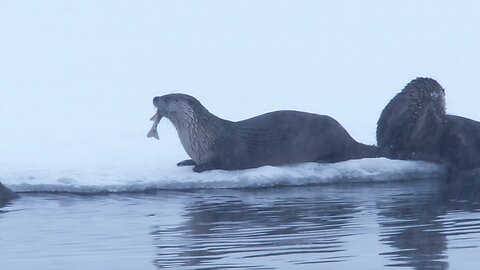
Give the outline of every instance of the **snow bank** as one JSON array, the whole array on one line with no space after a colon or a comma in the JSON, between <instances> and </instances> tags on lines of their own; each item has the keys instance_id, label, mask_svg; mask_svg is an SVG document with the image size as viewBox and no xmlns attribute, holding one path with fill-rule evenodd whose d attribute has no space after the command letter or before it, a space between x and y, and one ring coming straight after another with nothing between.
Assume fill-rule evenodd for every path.
<instances>
[{"instance_id":1,"label":"snow bank","mask_svg":"<svg viewBox=\"0 0 480 270\"><path fill-rule=\"evenodd\" d=\"M110 192L132 192L161 189L188 189L207 188L211 189L232 188L251 188L332 183L375 182L396 181L440 177L443 173L442 168L438 165L426 162L390 160L383 158L354 160L331 164L323 163L309 163L278 167L267 166L259 168L239 171L224 171L218 170L201 173L194 173L190 167L148 168L116 168L93 170L76 169L60 170L53 168L31 168L27 171L0 171L0 180L17 192L64 192L87 193Z\"/></svg>"}]
</instances>

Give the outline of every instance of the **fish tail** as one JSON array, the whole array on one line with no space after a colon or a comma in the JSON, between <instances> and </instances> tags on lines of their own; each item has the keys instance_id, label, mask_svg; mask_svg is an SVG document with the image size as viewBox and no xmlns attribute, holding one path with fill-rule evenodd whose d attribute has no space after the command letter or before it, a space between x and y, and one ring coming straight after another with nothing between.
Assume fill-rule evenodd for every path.
<instances>
[{"instance_id":1,"label":"fish tail","mask_svg":"<svg viewBox=\"0 0 480 270\"><path fill-rule=\"evenodd\" d=\"M159 140L159 136L157 130L151 129L147 135L148 138L152 138L152 137L157 139L158 140Z\"/></svg>"}]
</instances>

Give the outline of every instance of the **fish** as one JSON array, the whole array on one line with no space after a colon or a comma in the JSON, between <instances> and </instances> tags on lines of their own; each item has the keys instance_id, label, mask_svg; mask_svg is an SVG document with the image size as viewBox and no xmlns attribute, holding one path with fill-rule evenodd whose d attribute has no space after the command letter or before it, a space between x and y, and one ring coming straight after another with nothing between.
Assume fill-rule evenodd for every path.
<instances>
[{"instance_id":1,"label":"fish","mask_svg":"<svg viewBox=\"0 0 480 270\"><path fill-rule=\"evenodd\" d=\"M159 136L158 134L157 127L162 117L159 111L158 109L157 112L149 119L154 122L150 130L147 135L148 138L157 138L155 139L159 140Z\"/></svg>"}]
</instances>

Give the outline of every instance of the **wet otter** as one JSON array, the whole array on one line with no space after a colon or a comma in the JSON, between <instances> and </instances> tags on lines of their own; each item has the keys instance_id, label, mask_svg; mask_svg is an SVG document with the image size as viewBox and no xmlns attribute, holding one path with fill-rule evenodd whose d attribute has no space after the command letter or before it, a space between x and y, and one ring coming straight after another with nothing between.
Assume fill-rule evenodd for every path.
<instances>
[{"instance_id":1,"label":"wet otter","mask_svg":"<svg viewBox=\"0 0 480 270\"><path fill-rule=\"evenodd\" d=\"M475 121L467 118L447 114L446 117L444 134L442 144L442 150L441 155L443 160L451 167L461 170L468 170L478 168L480 167L480 122Z\"/></svg>"},{"instance_id":2,"label":"wet otter","mask_svg":"<svg viewBox=\"0 0 480 270\"><path fill-rule=\"evenodd\" d=\"M178 165L194 165L194 171L199 172L215 169L234 170L258 167L266 165L280 165L313 161L334 162L358 158L377 157L377 147L365 145L354 140L338 122L329 116L320 115L296 111L277 111L268 113L242 121L234 122L222 119L209 112L198 100L191 96L183 94L170 94L153 98L153 104L158 109L152 120L156 121L148 136L157 137L156 126L162 117L169 119L174 125L179 135L182 145L192 160L181 161Z\"/></svg>"},{"instance_id":3,"label":"wet otter","mask_svg":"<svg viewBox=\"0 0 480 270\"><path fill-rule=\"evenodd\" d=\"M18 198L18 195L17 195L12 191L0 183L0 207L10 200L17 198Z\"/></svg>"},{"instance_id":4,"label":"wet otter","mask_svg":"<svg viewBox=\"0 0 480 270\"><path fill-rule=\"evenodd\" d=\"M440 162L440 145L441 147L445 118L445 94L444 90L435 80L428 78L417 78L406 85L404 89L393 98L387 105L382 112L377 124L377 144L381 151L382 155L392 158L399 159L410 159L427 160L436 162Z\"/></svg>"},{"instance_id":5,"label":"wet otter","mask_svg":"<svg viewBox=\"0 0 480 270\"><path fill-rule=\"evenodd\" d=\"M445 109L445 91L435 80L428 78L417 78L409 83L405 88L390 101L382 112L377 127L377 142L382 155L390 158L403 159L411 159L432 161L446 165L451 171L466 170L480 167L480 122L458 116L446 114Z\"/></svg>"}]
</instances>

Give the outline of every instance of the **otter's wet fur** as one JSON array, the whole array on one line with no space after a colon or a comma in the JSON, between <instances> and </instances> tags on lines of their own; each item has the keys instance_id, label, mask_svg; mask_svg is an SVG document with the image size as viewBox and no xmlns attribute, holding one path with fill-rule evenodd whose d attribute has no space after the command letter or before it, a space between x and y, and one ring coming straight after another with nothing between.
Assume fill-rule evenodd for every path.
<instances>
[{"instance_id":1,"label":"otter's wet fur","mask_svg":"<svg viewBox=\"0 0 480 270\"><path fill-rule=\"evenodd\" d=\"M390 101L382 112L377 127L377 142L382 156L399 159L428 160L446 165L450 172L473 169L480 167L480 123L470 119L458 116L447 114L445 107L445 91L439 83L430 78L417 78L409 83L405 88Z\"/></svg>"},{"instance_id":2,"label":"otter's wet fur","mask_svg":"<svg viewBox=\"0 0 480 270\"><path fill-rule=\"evenodd\" d=\"M281 165L313 161L328 162L335 162L359 158L376 157L378 152L376 147L358 143L348 133L337 121L328 116L296 111L275 111L241 121L235 122L222 119L209 112L196 98L183 94L171 94L153 98L153 102L159 113L171 121L177 130L182 145L192 160L183 161L178 165L195 165L194 171L199 172L215 169L234 170L252 168L268 165Z\"/></svg>"},{"instance_id":3,"label":"otter's wet fur","mask_svg":"<svg viewBox=\"0 0 480 270\"><path fill-rule=\"evenodd\" d=\"M480 167L480 122L460 116L446 114L446 118L444 135L442 143L442 157L450 166L459 170L466 170L475 169Z\"/></svg>"},{"instance_id":4,"label":"otter's wet fur","mask_svg":"<svg viewBox=\"0 0 480 270\"><path fill-rule=\"evenodd\" d=\"M4 206L7 202L13 199L18 198L18 195L6 187L1 183L0 184L0 207Z\"/></svg>"},{"instance_id":5,"label":"otter's wet fur","mask_svg":"<svg viewBox=\"0 0 480 270\"><path fill-rule=\"evenodd\" d=\"M406 85L404 89L393 98L387 105L382 112L377 124L377 130L376 134L378 147L383 155L390 158L401 159L410 159L427 160L436 162L440 162L440 148L443 137L443 132L445 120L445 94L444 90L435 80L428 78L417 78Z\"/></svg>"}]
</instances>

